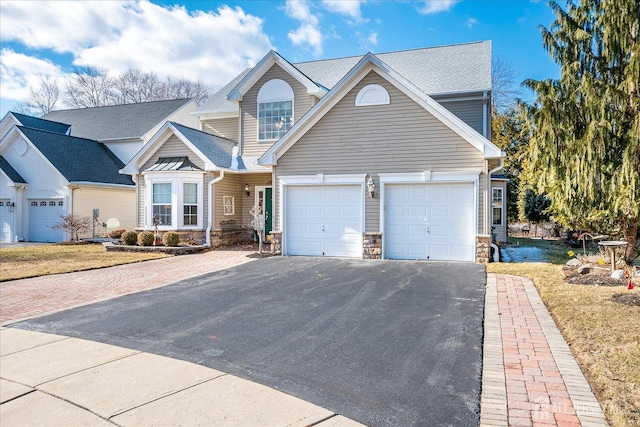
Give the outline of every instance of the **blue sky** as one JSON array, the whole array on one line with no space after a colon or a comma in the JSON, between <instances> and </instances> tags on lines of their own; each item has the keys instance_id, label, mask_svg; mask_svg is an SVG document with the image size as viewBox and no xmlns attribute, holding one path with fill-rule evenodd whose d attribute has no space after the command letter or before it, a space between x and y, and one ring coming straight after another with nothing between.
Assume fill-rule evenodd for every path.
<instances>
[{"instance_id":1,"label":"blue sky","mask_svg":"<svg viewBox=\"0 0 640 427\"><path fill-rule=\"evenodd\" d=\"M527 78L541 79L558 77L559 71L542 47L539 25L549 27L554 17L546 2L521 0L483 1L479 0L391 1L380 0L246 1L176 1L132 2L77 1L36 2L3 0L0 4L0 107L2 117L16 103L29 97L29 85L37 85L41 76L51 76L63 84L74 66L97 66L115 74L132 67L155 72L162 77L169 75L202 80L216 90L245 68L253 65L271 48L292 62L376 53L485 40L492 40L494 54L513 66L518 82Z\"/></svg>"}]
</instances>

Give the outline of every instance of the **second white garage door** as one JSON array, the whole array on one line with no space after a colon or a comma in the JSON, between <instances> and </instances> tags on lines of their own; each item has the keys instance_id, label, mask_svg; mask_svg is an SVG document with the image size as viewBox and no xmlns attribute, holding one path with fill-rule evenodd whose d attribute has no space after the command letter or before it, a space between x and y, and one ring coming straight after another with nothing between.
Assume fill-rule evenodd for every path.
<instances>
[{"instance_id":1,"label":"second white garage door","mask_svg":"<svg viewBox=\"0 0 640 427\"><path fill-rule=\"evenodd\" d=\"M362 210L363 198L361 186L343 185L332 185L330 186L290 186L285 188L284 237L284 254L291 255L325 256L346 257L362 257L362 225L363 217Z\"/></svg>"},{"instance_id":2,"label":"second white garage door","mask_svg":"<svg viewBox=\"0 0 640 427\"><path fill-rule=\"evenodd\" d=\"M61 222L61 217L64 213L64 207L62 199L41 199L30 201L29 216L29 241L36 242L62 242L64 239L64 230L56 230L52 228Z\"/></svg>"},{"instance_id":3,"label":"second white garage door","mask_svg":"<svg viewBox=\"0 0 640 427\"><path fill-rule=\"evenodd\" d=\"M475 201L473 184L461 183L459 184L406 184L385 186L385 225L383 241L386 258L399 259L414 259L456 261L475 261Z\"/></svg>"}]
</instances>

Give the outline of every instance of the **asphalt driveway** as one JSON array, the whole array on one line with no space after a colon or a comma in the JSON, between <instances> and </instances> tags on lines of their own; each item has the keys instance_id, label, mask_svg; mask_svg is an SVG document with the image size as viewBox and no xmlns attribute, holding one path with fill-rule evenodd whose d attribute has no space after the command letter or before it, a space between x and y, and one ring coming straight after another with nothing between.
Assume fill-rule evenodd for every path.
<instances>
[{"instance_id":1,"label":"asphalt driveway","mask_svg":"<svg viewBox=\"0 0 640 427\"><path fill-rule=\"evenodd\" d=\"M377 261L291 257L275 257L258 260L245 265L183 281L173 285L125 296L11 325L16 327L89 339L195 362L273 387L369 425L478 425L484 292L486 277L484 267L475 264L396 261Z\"/></svg>"}]
</instances>

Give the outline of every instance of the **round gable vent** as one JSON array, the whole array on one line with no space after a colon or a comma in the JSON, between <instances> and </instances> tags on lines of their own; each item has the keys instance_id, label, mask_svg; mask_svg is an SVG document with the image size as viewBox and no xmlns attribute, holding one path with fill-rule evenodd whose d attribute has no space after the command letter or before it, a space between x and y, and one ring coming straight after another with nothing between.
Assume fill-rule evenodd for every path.
<instances>
[{"instance_id":1,"label":"round gable vent","mask_svg":"<svg viewBox=\"0 0 640 427\"><path fill-rule=\"evenodd\" d=\"M14 147L17 154L21 156L25 154L27 151L28 147L27 142L22 139L18 139L20 140L17 140Z\"/></svg>"}]
</instances>

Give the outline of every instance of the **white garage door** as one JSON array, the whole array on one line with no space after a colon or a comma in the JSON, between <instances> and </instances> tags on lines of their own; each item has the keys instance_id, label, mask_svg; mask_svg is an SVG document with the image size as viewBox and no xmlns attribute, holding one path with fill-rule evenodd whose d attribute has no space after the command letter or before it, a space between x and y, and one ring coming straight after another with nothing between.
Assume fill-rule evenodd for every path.
<instances>
[{"instance_id":1,"label":"white garage door","mask_svg":"<svg viewBox=\"0 0 640 427\"><path fill-rule=\"evenodd\" d=\"M473 184L419 184L385 185L385 225L383 241L386 257L396 259L409 259L471 261L475 261L475 201Z\"/></svg>"},{"instance_id":2,"label":"white garage door","mask_svg":"<svg viewBox=\"0 0 640 427\"><path fill-rule=\"evenodd\" d=\"M51 227L61 222L61 216L65 213L62 199L39 199L37 200L30 200L29 215L29 240L35 242L62 242L64 239L64 230L55 230Z\"/></svg>"},{"instance_id":3,"label":"white garage door","mask_svg":"<svg viewBox=\"0 0 640 427\"><path fill-rule=\"evenodd\" d=\"M0 242L6 243L11 242L12 238L12 232L13 214L10 210L10 199L0 199Z\"/></svg>"},{"instance_id":4,"label":"white garage door","mask_svg":"<svg viewBox=\"0 0 640 427\"><path fill-rule=\"evenodd\" d=\"M333 185L331 186L292 186L286 187L284 226L284 250L287 255L328 256L343 257L362 257L362 193L361 186Z\"/></svg>"}]
</instances>

